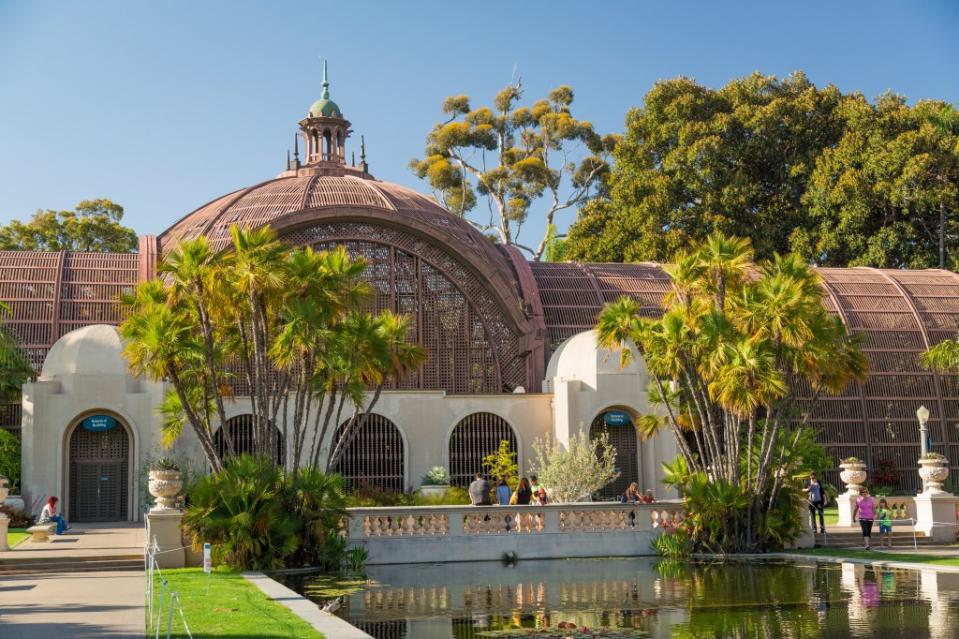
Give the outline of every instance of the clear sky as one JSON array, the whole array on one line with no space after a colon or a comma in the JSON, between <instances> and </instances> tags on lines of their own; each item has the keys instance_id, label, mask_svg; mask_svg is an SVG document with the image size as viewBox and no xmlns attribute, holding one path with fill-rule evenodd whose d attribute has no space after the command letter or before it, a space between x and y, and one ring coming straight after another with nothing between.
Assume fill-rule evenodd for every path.
<instances>
[{"instance_id":1,"label":"clear sky","mask_svg":"<svg viewBox=\"0 0 959 639\"><path fill-rule=\"evenodd\" d=\"M295 125L320 93L321 57L330 59L331 95L354 125L357 149L359 133L366 136L371 171L379 178L427 191L406 167L410 158L422 153L424 140L446 95L467 93L475 104L487 103L518 69L531 100L562 83L575 87L574 115L591 120L600 132L621 131L625 111L638 105L654 81L684 74L713 87L756 70L782 76L801 68L813 82L872 97L890 89L911 99L936 98L959 103L959 1L704 2L594 1L373 2L119 1L72 2L0 0L0 222L27 217L37 208L70 208L83 198L108 197L126 206L126 222L140 233L159 233L175 220L216 196L272 177L281 170ZM541 235L542 224L529 223L521 239L531 243ZM568 211L559 223L564 228L576 215Z\"/></svg>"}]
</instances>

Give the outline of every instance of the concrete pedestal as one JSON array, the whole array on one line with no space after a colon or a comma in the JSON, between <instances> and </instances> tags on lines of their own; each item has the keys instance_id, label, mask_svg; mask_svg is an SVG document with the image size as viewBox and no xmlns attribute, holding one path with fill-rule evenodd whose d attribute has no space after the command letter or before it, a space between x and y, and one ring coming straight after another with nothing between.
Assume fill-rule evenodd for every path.
<instances>
[{"instance_id":1,"label":"concrete pedestal","mask_svg":"<svg viewBox=\"0 0 959 639\"><path fill-rule=\"evenodd\" d=\"M854 525L852 517L856 502L856 498L860 495L857 493L852 493L848 491L837 496L838 514L838 520L837 525L841 527L850 527Z\"/></svg>"},{"instance_id":2,"label":"concrete pedestal","mask_svg":"<svg viewBox=\"0 0 959 639\"><path fill-rule=\"evenodd\" d=\"M0 512L0 551L5 551L9 550L7 539L7 535L9 523L9 519L4 515Z\"/></svg>"},{"instance_id":3,"label":"concrete pedestal","mask_svg":"<svg viewBox=\"0 0 959 639\"><path fill-rule=\"evenodd\" d=\"M183 512L175 510L163 510L147 512L147 544L151 547L155 540L158 547L156 558L157 564L161 569L174 568L181 568L185 566L185 553L183 549L181 526Z\"/></svg>"},{"instance_id":4,"label":"concrete pedestal","mask_svg":"<svg viewBox=\"0 0 959 639\"><path fill-rule=\"evenodd\" d=\"M915 501L917 515L916 530L922 532L936 543L954 543L956 539L956 527L957 521L956 506L959 500L956 496L946 492L924 492L916 496Z\"/></svg>"}]
</instances>

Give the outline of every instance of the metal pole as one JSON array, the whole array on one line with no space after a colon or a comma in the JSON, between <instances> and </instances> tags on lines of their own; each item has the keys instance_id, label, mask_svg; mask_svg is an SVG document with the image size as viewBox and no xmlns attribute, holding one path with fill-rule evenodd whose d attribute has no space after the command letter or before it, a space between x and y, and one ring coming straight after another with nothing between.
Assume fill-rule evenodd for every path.
<instances>
[{"instance_id":1,"label":"metal pole","mask_svg":"<svg viewBox=\"0 0 959 639\"><path fill-rule=\"evenodd\" d=\"M172 628L173 610L173 600L175 593L171 591L169 595L168 602L169 607L168 614L168 625L166 637L167 639L171 639Z\"/></svg>"},{"instance_id":2,"label":"metal pole","mask_svg":"<svg viewBox=\"0 0 959 639\"><path fill-rule=\"evenodd\" d=\"M924 422L920 422L921 449L921 455L925 456L928 452L928 431L926 422L922 421Z\"/></svg>"}]
</instances>

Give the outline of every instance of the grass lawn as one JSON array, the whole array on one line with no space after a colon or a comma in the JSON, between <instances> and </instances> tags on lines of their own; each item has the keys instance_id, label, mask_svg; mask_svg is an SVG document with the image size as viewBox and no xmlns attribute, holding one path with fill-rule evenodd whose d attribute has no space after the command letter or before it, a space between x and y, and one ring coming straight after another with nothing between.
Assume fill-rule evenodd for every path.
<instances>
[{"instance_id":1,"label":"grass lawn","mask_svg":"<svg viewBox=\"0 0 959 639\"><path fill-rule=\"evenodd\" d=\"M826 508L824 510L824 520L826 525L834 525L838 523L838 509L837 505L832 507Z\"/></svg>"},{"instance_id":2,"label":"grass lawn","mask_svg":"<svg viewBox=\"0 0 959 639\"><path fill-rule=\"evenodd\" d=\"M959 557L946 557L933 555L904 553L898 553L869 550L871 551L840 548L817 548L796 551L792 553L812 556L862 559L869 560L933 564L951 566L959 566Z\"/></svg>"},{"instance_id":3,"label":"grass lawn","mask_svg":"<svg viewBox=\"0 0 959 639\"><path fill-rule=\"evenodd\" d=\"M10 528L7 533L7 539L8 547L12 548L30 536L25 529L19 528Z\"/></svg>"},{"instance_id":4,"label":"grass lawn","mask_svg":"<svg viewBox=\"0 0 959 639\"><path fill-rule=\"evenodd\" d=\"M283 638L306 639L323 639L323 635L278 602L270 600L254 585L235 572L215 570L208 578L199 567L163 571L163 576L169 581L171 589L178 593L188 625L194 639L228 638L233 639L278 639ZM174 608L173 637L186 638L178 611ZM167 608L165 600L161 635L165 637ZM155 591L158 598L161 591L158 580Z\"/></svg>"}]
</instances>

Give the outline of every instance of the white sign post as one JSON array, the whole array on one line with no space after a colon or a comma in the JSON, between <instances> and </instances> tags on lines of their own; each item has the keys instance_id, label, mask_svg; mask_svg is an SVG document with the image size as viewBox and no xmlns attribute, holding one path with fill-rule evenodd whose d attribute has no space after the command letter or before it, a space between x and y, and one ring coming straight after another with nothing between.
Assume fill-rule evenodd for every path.
<instances>
[{"instance_id":1,"label":"white sign post","mask_svg":"<svg viewBox=\"0 0 959 639\"><path fill-rule=\"evenodd\" d=\"M205 573L210 574L212 569L211 550L211 543L204 543L203 548L203 569Z\"/></svg>"}]
</instances>

